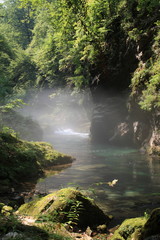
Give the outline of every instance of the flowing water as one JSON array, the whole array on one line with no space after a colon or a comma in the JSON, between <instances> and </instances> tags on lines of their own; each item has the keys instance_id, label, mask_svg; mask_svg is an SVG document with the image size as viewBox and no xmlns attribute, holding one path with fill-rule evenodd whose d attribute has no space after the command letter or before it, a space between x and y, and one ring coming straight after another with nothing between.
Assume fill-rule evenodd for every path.
<instances>
[{"instance_id":1,"label":"flowing water","mask_svg":"<svg viewBox=\"0 0 160 240\"><path fill-rule=\"evenodd\" d=\"M123 148L103 145L91 144L88 133L75 132L71 129L59 129L49 134L44 140L51 143L55 149L68 154L74 156L76 159L71 166L54 175L49 176L39 181L36 187L37 191L48 193L63 187L75 186L81 189L85 190L86 194L94 198L96 202L105 212L113 215L117 219L121 220L128 217L134 217L143 215L147 211L157 207L160 201L159 193L160 185L160 162L158 158L152 158L141 153L135 149L129 148ZM116 179L113 183L113 185L108 183Z\"/></svg>"}]
</instances>

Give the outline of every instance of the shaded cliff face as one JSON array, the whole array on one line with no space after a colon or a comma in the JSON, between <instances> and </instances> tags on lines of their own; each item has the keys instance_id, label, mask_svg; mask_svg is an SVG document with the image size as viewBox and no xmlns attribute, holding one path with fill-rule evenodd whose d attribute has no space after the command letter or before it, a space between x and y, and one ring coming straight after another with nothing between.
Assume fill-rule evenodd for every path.
<instances>
[{"instance_id":1,"label":"shaded cliff face","mask_svg":"<svg viewBox=\"0 0 160 240\"><path fill-rule=\"evenodd\" d=\"M144 152L148 152L150 154L159 154L160 150L160 114L158 109L149 112L141 109L137 102L137 98L130 97L130 91L125 91L118 95L116 91L101 91L99 92L97 87L96 93L98 93L94 95L94 105L92 114L91 129L90 127L91 135L91 140L94 142L103 143L107 143L115 145L126 146L131 146L136 147L140 149Z\"/></svg>"},{"instance_id":2,"label":"shaded cliff face","mask_svg":"<svg viewBox=\"0 0 160 240\"><path fill-rule=\"evenodd\" d=\"M146 19L145 14L137 17L133 21L132 27L127 30L124 26L122 17L118 17L113 20L110 26L112 30L106 37L106 43L107 47L105 53L102 54L96 64L92 67L91 72L93 78L91 86L91 89L94 102L94 107L91 128L92 141L110 142L109 143L121 145L130 145L135 146L151 153L154 153L159 151L158 147L160 143L160 135L159 131L160 127L160 123L158 107L159 103L158 97L158 90L160 86L160 78L158 82L158 72L159 70L157 62L159 53L158 48L158 34L157 19L158 19L157 10L155 10L155 15ZM153 76L156 76L156 84L152 85ZM154 100L149 100L154 96L156 96ZM144 91L146 91L146 95L145 97ZM151 58L154 61L151 63ZM152 92L149 91L153 88Z\"/></svg>"},{"instance_id":3,"label":"shaded cliff face","mask_svg":"<svg viewBox=\"0 0 160 240\"><path fill-rule=\"evenodd\" d=\"M93 141L102 142L108 142L112 141L112 137L114 136L116 128L121 122L124 122L127 114L126 101L127 96L125 94L121 95L117 95L115 92L105 91L103 93L101 89L101 93L97 93L97 97L95 101L92 115L91 132L91 136Z\"/></svg>"}]
</instances>

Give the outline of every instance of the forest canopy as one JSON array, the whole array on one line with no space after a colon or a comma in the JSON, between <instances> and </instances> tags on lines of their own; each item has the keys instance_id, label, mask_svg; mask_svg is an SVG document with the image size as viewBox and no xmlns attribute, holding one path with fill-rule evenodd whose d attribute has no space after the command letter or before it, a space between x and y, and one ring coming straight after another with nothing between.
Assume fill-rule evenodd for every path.
<instances>
[{"instance_id":1,"label":"forest canopy","mask_svg":"<svg viewBox=\"0 0 160 240\"><path fill-rule=\"evenodd\" d=\"M67 86L73 89L84 89L93 85L103 85L114 88L123 89L131 87L132 97L138 93L139 103L144 110L148 110L159 107L160 103L159 94L160 77L159 60L159 29L160 25L159 14L159 0L137 0L78 0L80 1L70 0L49 1L45 0L5 0L0 6L0 96L3 101L12 96L24 98L27 91L34 88L46 88L63 87ZM128 70L122 65L127 54L136 59L135 67ZM118 68L124 68L123 72L128 72L123 80L118 80L121 70ZM140 47L145 43L142 41L146 41L148 48ZM107 74L112 76L109 79ZM129 48L129 55L127 52Z\"/></svg>"}]
</instances>

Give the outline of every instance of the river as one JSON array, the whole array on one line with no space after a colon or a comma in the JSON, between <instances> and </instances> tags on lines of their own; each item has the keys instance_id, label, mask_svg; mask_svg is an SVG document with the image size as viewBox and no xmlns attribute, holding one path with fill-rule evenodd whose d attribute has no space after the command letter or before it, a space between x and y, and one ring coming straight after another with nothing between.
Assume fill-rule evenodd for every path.
<instances>
[{"instance_id":1,"label":"river","mask_svg":"<svg viewBox=\"0 0 160 240\"><path fill-rule=\"evenodd\" d=\"M70 129L59 129L45 136L45 140L51 143L56 150L74 156L76 159L71 166L54 175L49 176L44 179L40 179L36 187L37 191L49 193L55 190L65 187L74 186L85 191L88 195L94 198L96 202L103 210L103 211L112 215L119 221L129 217L135 217L143 215L152 209L158 206L160 198L159 196L160 182L160 162L158 158L153 158L144 154L140 153L137 149L116 147L103 145L91 144L88 133L77 132Z\"/></svg>"}]
</instances>

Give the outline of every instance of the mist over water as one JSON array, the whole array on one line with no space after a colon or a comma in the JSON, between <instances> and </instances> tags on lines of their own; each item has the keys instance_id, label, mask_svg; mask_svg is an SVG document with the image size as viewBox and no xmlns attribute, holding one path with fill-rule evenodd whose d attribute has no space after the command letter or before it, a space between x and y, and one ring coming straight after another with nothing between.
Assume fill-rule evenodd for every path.
<instances>
[{"instance_id":1,"label":"mist over water","mask_svg":"<svg viewBox=\"0 0 160 240\"><path fill-rule=\"evenodd\" d=\"M47 133L55 132L59 131L65 134L69 134L69 132L76 133L74 132L85 133L89 134L90 125L92 110L92 103L91 99L90 92L76 93L74 94L69 91L65 90L58 90L51 91L47 90L39 93L36 98L29 100L28 105L21 110L21 114L25 116L30 116L34 120L38 122L43 130L44 136L44 141Z\"/></svg>"},{"instance_id":2,"label":"mist over water","mask_svg":"<svg viewBox=\"0 0 160 240\"><path fill-rule=\"evenodd\" d=\"M54 133L56 134L67 135L76 135L84 138L88 138L89 134L89 133L75 132L71 129L58 129L57 131L56 129Z\"/></svg>"},{"instance_id":3,"label":"mist over water","mask_svg":"<svg viewBox=\"0 0 160 240\"><path fill-rule=\"evenodd\" d=\"M36 186L36 190L47 193L51 192L62 187L75 186L86 191L88 195L91 195L105 212L110 213L119 218L142 216L146 209L150 209L156 207L160 183L159 173L160 167L159 160L142 154L136 149L125 147L117 147L109 145L91 143L90 138L90 123L92 115L92 109L93 105L89 93L74 95L68 94L67 92L61 93L54 92L50 93L46 91L38 95L37 102L31 100L29 105L24 108L22 112L23 114L31 117L39 123L43 130L43 140L51 143L56 150L71 155L76 158L75 162L68 168L63 170L58 174L52 175L40 180ZM107 183L115 179L119 180L112 188Z\"/></svg>"}]
</instances>

